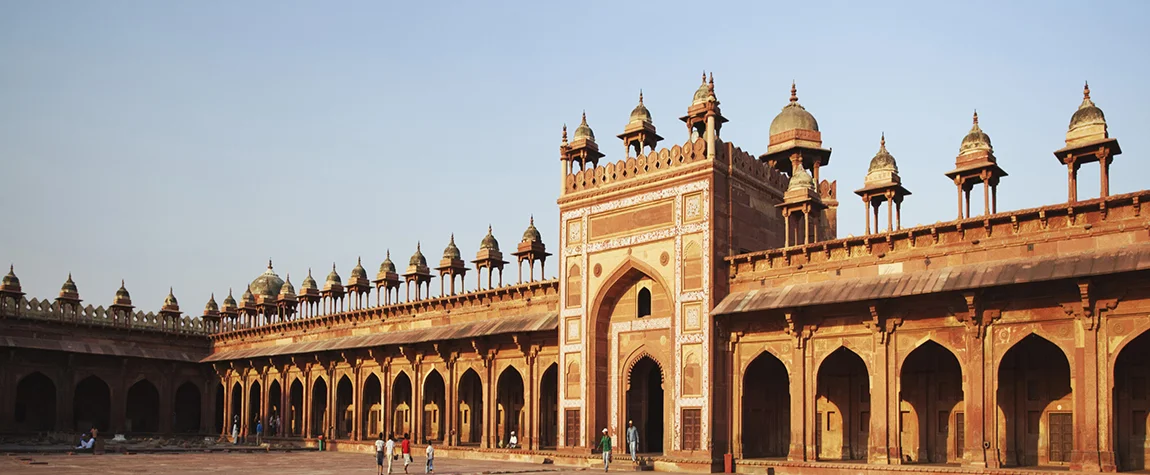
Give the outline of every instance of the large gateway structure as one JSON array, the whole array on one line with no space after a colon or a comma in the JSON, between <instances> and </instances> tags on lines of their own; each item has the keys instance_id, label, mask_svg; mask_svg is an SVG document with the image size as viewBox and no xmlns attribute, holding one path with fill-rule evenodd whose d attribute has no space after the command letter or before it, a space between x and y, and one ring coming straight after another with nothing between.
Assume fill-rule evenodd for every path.
<instances>
[{"instance_id":1,"label":"large gateway structure","mask_svg":"<svg viewBox=\"0 0 1150 475\"><path fill-rule=\"evenodd\" d=\"M470 260L451 237L440 259L429 262L419 245L405 265L384 259L374 276L358 262L344 280L334 265L321 284L309 271L298 287L269 266L240 295L209 299L201 315L188 316L171 292L155 314L137 311L124 285L107 307L86 304L70 276L55 299L28 298L12 268L0 287L0 428L9 433L96 428L109 432L222 434L238 419L243 433L276 419L275 437L334 440L336 448L386 432L406 433L480 456L494 456L516 431L522 455L541 454L566 462L590 456L604 427L621 447L628 420L641 432L640 450L661 469L721 470L728 457L741 472L848 473L891 470L926 473L1034 466L1065 466L1082 472L1150 469L1147 435L1150 401L1150 225L1150 191L1110 194L1108 171L1121 150L1087 88L1055 157L1067 170L1068 201L1033 209L999 211L996 191L1012 161L999 162L976 114L951 170L938 171L957 191L957 219L903 228L900 209L911 193L899 174L895 142L876 136L877 150L856 192L866 205L867 231L858 237L837 235L837 182L824 179L831 155L814 116L799 103L795 88L753 155L722 139L723 117L713 78L703 80L688 105L676 144L666 149L641 96L620 138L627 153L608 160L584 116L571 135L562 131L558 246L547 247L533 220L510 248L489 231ZM1079 199L1077 173L1082 165L1101 167L1098 198ZM559 276L544 278L547 259L558 262Z\"/></svg>"}]
</instances>

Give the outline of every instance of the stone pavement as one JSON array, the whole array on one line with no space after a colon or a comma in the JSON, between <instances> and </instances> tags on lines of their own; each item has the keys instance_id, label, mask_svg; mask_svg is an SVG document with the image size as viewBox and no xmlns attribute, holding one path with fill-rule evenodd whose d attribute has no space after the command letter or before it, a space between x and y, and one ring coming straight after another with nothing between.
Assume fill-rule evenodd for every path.
<instances>
[{"instance_id":1,"label":"stone pavement","mask_svg":"<svg viewBox=\"0 0 1150 475\"><path fill-rule=\"evenodd\" d=\"M374 454L329 452L250 453L200 453L183 454L141 454L131 455L109 454L97 456L89 454L65 455L38 455L32 454L0 455L0 473L9 474L140 474L144 473L189 474L273 473L279 475L314 474L319 475L376 474ZM591 474L599 471L586 468L493 461L460 460L440 457L435 462L436 474L527 474L556 475L576 473ZM424 473L424 459L418 456L409 468L410 473ZM395 461L392 473L403 473L402 463Z\"/></svg>"}]
</instances>

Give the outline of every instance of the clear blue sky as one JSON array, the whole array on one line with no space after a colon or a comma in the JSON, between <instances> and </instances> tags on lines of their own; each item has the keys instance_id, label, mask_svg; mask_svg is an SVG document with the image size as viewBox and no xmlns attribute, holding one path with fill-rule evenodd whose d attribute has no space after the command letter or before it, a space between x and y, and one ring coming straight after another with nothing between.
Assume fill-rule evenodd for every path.
<instances>
[{"instance_id":1,"label":"clear blue sky","mask_svg":"<svg viewBox=\"0 0 1150 475\"><path fill-rule=\"evenodd\" d=\"M676 119L687 109L701 70L713 71L726 117L723 138L757 154L766 150L768 123L787 101L791 79L797 80L800 100L819 120L825 144L835 151L822 177L839 180L841 236L862 233L864 205L854 196L883 131L912 195L904 205L904 225L954 219L954 189L942 173L950 169L975 108L1008 176L1000 188L1000 211L1064 202L1066 171L1054 159L1086 79L1125 152L1113 165L1113 194L1147 187L1150 120L1150 29L1150 2L756 2L714 4L701 2L465 2L0 1L0 14L0 263L13 262L29 295L52 298L71 271L86 302L107 305L123 277L138 308L157 310L171 285L186 312L198 316L210 292L239 294L269 259L298 286L310 266L321 283L334 261L345 281L358 255L373 277L387 248L402 267L420 240L428 260L437 261L453 231L465 258L473 256L489 222L505 251L512 249L533 213L549 247L557 247L560 126L576 124L583 109L611 161L624 150L617 140L640 89L667 144L686 141L685 127ZM1081 196L1097 196L1097 167L1082 173Z\"/></svg>"}]
</instances>

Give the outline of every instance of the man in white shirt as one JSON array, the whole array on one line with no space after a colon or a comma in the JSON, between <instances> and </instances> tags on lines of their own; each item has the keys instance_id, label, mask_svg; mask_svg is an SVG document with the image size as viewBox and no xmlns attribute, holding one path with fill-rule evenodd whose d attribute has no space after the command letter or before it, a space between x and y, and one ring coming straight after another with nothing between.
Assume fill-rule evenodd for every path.
<instances>
[{"instance_id":1,"label":"man in white shirt","mask_svg":"<svg viewBox=\"0 0 1150 475\"><path fill-rule=\"evenodd\" d=\"M434 473L433 461L434 459L434 453L435 451L432 445L432 441L428 439L426 450L425 449L426 457L426 462L425 473Z\"/></svg>"},{"instance_id":2,"label":"man in white shirt","mask_svg":"<svg viewBox=\"0 0 1150 475\"><path fill-rule=\"evenodd\" d=\"M392 474L392 462L394 457L395 443L393 435L389 435L386 441L385 446L385 456L387 463L387 474Z\"/></svg>"},{"instance_id":3,"label":"man in white shirt","mask_svg":"<svg viewBox=\"0 0 1150 475\"><path fill-rule=\"evenodd\" d=\"M508 448L509 448L513 449L518 448L518 440L515 432L511 430L508 444Z\"/></svg>"},{"instance_id":4,"label":"man in white shirt","mask_svg":"<svg viewBox=\"0 0 1150 475\"><path fill-rule=\"evenodd\" d=\"M383 475L383 465L385 444L384 439L384 435L381 431L377 440L375 442L375 446L377 466L377 475Z\"/></svg>"}]
</instances>

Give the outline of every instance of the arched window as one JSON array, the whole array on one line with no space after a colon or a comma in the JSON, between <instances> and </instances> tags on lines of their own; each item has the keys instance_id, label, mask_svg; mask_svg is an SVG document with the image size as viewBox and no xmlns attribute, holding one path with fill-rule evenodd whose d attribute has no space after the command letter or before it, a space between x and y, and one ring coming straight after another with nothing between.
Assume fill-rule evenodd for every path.
<instances>
[{"instance_id":1,"label":"arched window","mask_svg":"<svg viewBox=\"0 0 1150 475\"><path fill-rule=\"evenodd\" d=\"M651 315L651 291L647 288L641 288L638 293L637 316L639 318L645 317Z\"/></svg>"},{"instance_id":2,"label":"arched window","mask_svg":"<svg viewBox=\"0 0 1150 475\"><path fill-rule=\"evenodd\" d=\"M569 269L567 280L566 291L567 294L566 307L578 307L581 303L581 293L582 289L581 270L577 264L573 264Z\"/></svg>"}]
</instances>

